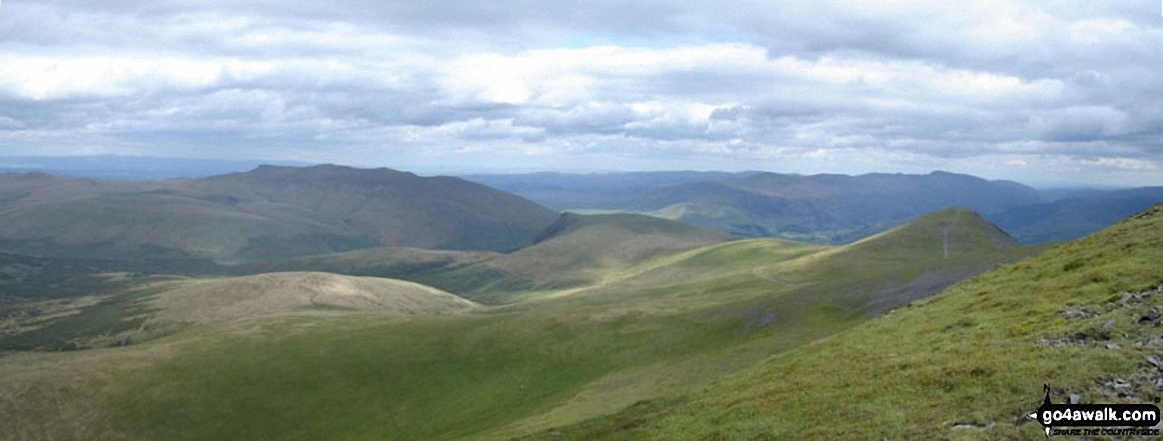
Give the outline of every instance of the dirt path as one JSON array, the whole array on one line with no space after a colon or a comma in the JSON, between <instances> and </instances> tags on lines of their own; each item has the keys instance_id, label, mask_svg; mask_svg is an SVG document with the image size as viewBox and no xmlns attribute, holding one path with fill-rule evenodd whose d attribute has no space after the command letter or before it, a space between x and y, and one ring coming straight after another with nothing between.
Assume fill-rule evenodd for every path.
<instances>
[{"instance_id":1,"label":"dirt path","mask_svg":"<svg viewBox=\"0 0 1163 441\"><path fill-rule=\"evenodd\" d=\"M757 266L752 269L753 275L760 278L780 285L785 287L789 287L793 285L792 283L785 280L779 279L763 271L763 266Z\"/></svg>"},{"instance_id":2,"label":"dirt path","mask_svg":"<svg viewBox=\"0 0 1163 441\"><path fill-rule=\"evenodd\" d=\"M944 228L943 233L943 239L942 243L943 247L943 255L945 259L949 259L949 236L950 232L956 225L960 217L960 211L954 213L954 217L952 221Z\"/></svg>"}]
</instances>

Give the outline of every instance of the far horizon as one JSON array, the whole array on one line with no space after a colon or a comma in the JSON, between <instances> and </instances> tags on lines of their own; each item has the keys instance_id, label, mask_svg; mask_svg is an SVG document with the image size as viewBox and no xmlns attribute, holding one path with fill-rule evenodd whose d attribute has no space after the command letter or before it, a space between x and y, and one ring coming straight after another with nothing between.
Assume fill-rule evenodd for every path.
<instances>
[{"instance_id":1,"label":"far horizon","mask_svg":"<svg viewBox=\"0 0 1163 441\"><path fill-rule=\"evenodd\" d=\"M208 177L220 174L249 171L263 165L306 167L321 165L333 165L364 169L385 168L428 176L522 175L526 174L553 173L567 175L596 175L666 173L769 173L804 176L823 175L837 175L856 176L874 174L924 175L941 172L968 175L992 181L1011 181L1040 190L1060 190L1083 189L1110 190L1163 186L1163 176L1156 182L1143 185L1121 185L1098 181L1028 181L1021 178L985 175L953 170L937 169L910 171L885 171L881 170L849 173L824 171L812 173L755 168L747 169L700 169L694 168L660 169L544 169L515 167L505 168L409 168L390 165L358 165L329 162L316 162L245 159L235 160L177 157L114 155L97 155L13 156L0 156L0 173L40 172L62 176L104 180L140 180Z\"/></svg>"}]
</instances>

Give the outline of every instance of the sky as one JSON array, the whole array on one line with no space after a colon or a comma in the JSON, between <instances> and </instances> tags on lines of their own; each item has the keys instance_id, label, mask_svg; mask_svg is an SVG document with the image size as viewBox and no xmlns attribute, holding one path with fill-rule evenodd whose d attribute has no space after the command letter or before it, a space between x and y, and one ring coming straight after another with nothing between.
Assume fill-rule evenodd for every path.
<instances>
[{"instance_id":1,"label":"sky","mask_svg":"<svg viewBox=\"0 0 1163 441\"><path fill-rule=\"evenodd\" d=\"M394 168L424 173L661 170L760 170L801 174L953 171L1038 185L1163 185L1163 12L1158 1L1031 0L939 2L926 0L700 1L605 0L571 3L526 0L156 1L7 1L0 3L0 166L4 156L114 155L297 161Z\"/></svg>"}]
</instances>

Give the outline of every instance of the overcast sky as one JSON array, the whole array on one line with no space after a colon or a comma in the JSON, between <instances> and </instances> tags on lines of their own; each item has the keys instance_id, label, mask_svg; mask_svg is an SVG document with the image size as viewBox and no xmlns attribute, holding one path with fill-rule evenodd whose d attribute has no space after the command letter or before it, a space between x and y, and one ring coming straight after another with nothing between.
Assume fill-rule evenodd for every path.
<instances>
[{"instance_id":1,"label":"overcast sky","mask_svg":"<svg viewBox=\"0 0 1163 441\"><path fill-rule=\"evenodd\" d=\"M584 171L689 169L754 170L801 173L926 172L939 169L1038 184L1163 185L1163 13L1157 0L1062 0L939 2L928 0L699 1L603 0L583 4L514 0L444 1L399 0L385 1L34 1L8 0L0 4L0 156L112 154L208 158L286 160L389 167L426 173L551 170Z\"/></svg>"}]
</instances>

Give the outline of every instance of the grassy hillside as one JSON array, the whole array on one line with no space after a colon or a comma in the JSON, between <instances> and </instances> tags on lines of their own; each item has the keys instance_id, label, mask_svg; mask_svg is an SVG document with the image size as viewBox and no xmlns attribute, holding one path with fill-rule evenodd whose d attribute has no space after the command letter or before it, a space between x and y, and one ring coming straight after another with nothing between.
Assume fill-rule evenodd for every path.
<instances>
[{"instance_id":1,"label":"grassy hillside","mask_svg":"<svg viewBox=\"0 0 1163 441\"><path fill-rule=\"evenodd\" d=\"M125 182L91 181L37 175L0 175L0 249L25 254L123 259L198 258L232 262L276 259L381 246L404 246L421 248L506 251L522 247L555 219L556 214L525 199L452 177L427 178L386 169L366 170L335 166L319 166L303 168L263 166L249 172L192 180Z\"/></svg>"},{"instance_id":2,"label":"grassy hillside","mask_svg":"<svg viewBox=\"0 0 1163 441\"><path fill-rule=\"evenodd\" d=\"M703 233L685 242L680 236L697 233L670 222L636 216L565 216L525 256L503 255L543 269L596 277L583 286L563 290L521 291L523 302L441 316L423 315L391 320L365 314L291 314L241 321L208 321L162 338L123 347L65 353L17 353L0 358L0 410L18 422L13 433L60 437L71 433L132 439L498 439L576 423L740 371L774 354L784 353L865 322L877 292L852 292L853 286L891 289L948 266L987 266L1019 255L989 223L971 222L972 213L952 210L852 246L834 248L770 239L718 243L721 236ZM573 249L579 262L613 262L592 274L572 265L554 266L553 253ZM184 311L216 310L188 305L217 301L222 296L216 288L189 297ZM942 244L947 230L953 246L950 259L931 262L930 250ZM783 280L785 264L813 272L797 280ZM863 270L864 258L887 258L873 270ZM644 244L673 244L658 254ZM141 315L143 311L124 311L121 322ZM639 236L658 236L643 244L632 241ZM139 294L161 300L165 291ZM174 282L159 282L155 287L173 286Z\"/></svg>"},{"instance_id":3,"label":"grassy hillside","mask_svg":"<svg viewBox=\"0 0 1163 441\"><path fill-rule=\"evenodd\" d=\"M794 285L815 280L815 291L843 293L831 299L851 310L861 310L868 314L877 314L910 301L930 295L953 283L990 269L999 261L1015 259L1029 254L1029 250L1020 249L1016 240L974 212L962 209L950 209L920 217L906 224L851 244L783 264L761 269L765 275Z\"/></svg>"},{"instance_id":4,"label":"grassy hillside","mask_svg":"<svg viewBox=\"0 0 1163 441\"><path fill-rule=\"evenodd\" d=\"M1159 396L1153 379L1159 375L1144 357L1158 356L1157 325L1163 274L1163 206L1157 206L1101 232L966 281L934 296L830 338L771 358L747 372L715 382L712 386L633 406L618 414L532 436L537 439L773 439L796 438L843 439L1010 439L1042 437L1041 426L1023 417L1040 404L1042 383L1052 384L1055 401L1076 393L1083 402L1150 402Z\"/></svg>"}]
</instances>

